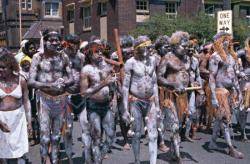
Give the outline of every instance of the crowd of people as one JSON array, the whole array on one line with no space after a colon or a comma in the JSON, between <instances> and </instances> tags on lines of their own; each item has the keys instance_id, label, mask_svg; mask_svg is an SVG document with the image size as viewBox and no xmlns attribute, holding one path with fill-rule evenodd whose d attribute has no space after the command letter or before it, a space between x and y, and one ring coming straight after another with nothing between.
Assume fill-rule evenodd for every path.
<instances>
[{"instance_id":1,"label":"crowd of people","mask_svg":"<svg viewBox=\"0 0 250 164\"><path fill-rule=\"evenodd\" d=\"M14 55L4 47L0 48L0 163L8 163L9 160L14 159L19 163L25 163L25 157L29 150L29 137L34 144L40 143L41 164L51 163L55 164L59 162L59 154L60 142L64 143L69 164L73 163L72 139L73 121L79 120L81 127L83 147L83 160L87 163L101 163L109 154L116 137L116 125L119 125L124 139L124 150L133 149L136 164L140 164L140 141L143 130L149 139L149 159L151 164L156 164L158 150L165 152L171 151L171 158L178 163L182 163L180 152L180 141L194 142L198 138L196 134L197 130L211 130L212 134L208 149L219 149L215 141L222 133L229 149L228 154L235 158L242 159L245 155L234 147L231 140L230 128L232 123L232 115L236 115L237 123L234 129L240 131L243 143L248 140L245 130L250 103L250 85L249 81L250 69L250 38L246 39L244 48L235 52L232 35L222 32L215 35L212 42L199 45L198 40L186 32L178 31L169 36L159 36L153 43L148 36L141 35L135 38L129 35L121 36L114 52L112 46L106 41L94 36L88 41L83 41L76 35L67 35L62 39L59 33L54 30L45 30L42 34L39 50L32 41L24 40L18 53ZM171 148L164 143L166 130L170 134Z\"/></svg>"}]
</instances>

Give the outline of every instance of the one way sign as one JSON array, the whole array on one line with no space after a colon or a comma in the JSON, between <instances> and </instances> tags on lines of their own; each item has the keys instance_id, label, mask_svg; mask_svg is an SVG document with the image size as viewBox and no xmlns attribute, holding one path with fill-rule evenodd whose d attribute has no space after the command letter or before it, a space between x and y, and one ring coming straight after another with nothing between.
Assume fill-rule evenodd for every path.
<instances>
[{"instance_id":1,"label":"one way sign","mask_svg":"<svg viewBox=\"0 0 250 164\"><path fill-rule=\"evenodd\" d=\"M217 16L217 30L218 34L220 32L224 32L232 34L233 33L232 26L232 10L225 10L223 11L218 11Z\"/></svg>"}]
</instances>

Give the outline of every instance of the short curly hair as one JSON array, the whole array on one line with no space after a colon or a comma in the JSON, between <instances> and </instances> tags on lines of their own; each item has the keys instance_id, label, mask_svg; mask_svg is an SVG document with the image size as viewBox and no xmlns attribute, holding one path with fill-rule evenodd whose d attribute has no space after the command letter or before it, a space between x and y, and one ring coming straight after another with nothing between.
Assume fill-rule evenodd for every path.
<instances>
[{"instance_id":1,"label":"short curly hair","mask_svg":"<svg viewBox=\"0 0 250 164\"><path fill-rule=\"evenodd\" d=\"M173 45L178 45L180 42L182 38L186 38L189 39L190 37L190 36L187 32L179 31L175 31L177 32L173 33L170 39L170 44Z\"/></svg>"},{"instance_id":2,"label":"short curly hair","mask_svg":"<svg viewBox=\"0 0 250 164\"><path fill-rule=\"evenodd\" d=\"M14 72L17 72L15 73L19 72L20 68L19 70L19 67L18 63L14 57L11 53L11 52L6 49L7 48L0 47L0 61L4 63L5 65L6 63L7 68L8 68Z\"/></svg>"},{"instance_id":3,"label":"short curly hair","mask_svg":"<svg viewBox=\"0 0 250 164\"><path fill-rule=\"evenodd\" d=\"M155 44L155 48L156 50L161 49L159 48L165 44L169 44L170 38L166 35L162 35L164 36L160 36L156 39Z\"/></svg>"}]
</instances>

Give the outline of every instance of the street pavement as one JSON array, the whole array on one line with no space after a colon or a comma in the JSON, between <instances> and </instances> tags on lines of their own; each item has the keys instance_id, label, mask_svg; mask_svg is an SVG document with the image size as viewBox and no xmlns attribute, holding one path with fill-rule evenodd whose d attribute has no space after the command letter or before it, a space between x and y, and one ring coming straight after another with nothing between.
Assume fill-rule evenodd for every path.
<instances>
[{"instance_id":1,"label":"street pavement","mask_svg":"<svg viewBox=\"0 0 250 164\"><path fill-rule=\"evenodd\" d=\"M183 159L183 164L233 164L250 164L250 143L243 143L239 141L239 134L234 134L233 140L233 144L237 147L238 150L242 151L245 155L245 159L235 159L229 156L227 152L225 141L221 138L218 139L218 143L222 148L222 150L215 151L211 151L207 148L211 135L212 134L208 134L199 132L197 135L200 140L196 140L195 143L185 142L181 142L181 155ZM133 164L134 158L132 150L128 151L123 150L123 142L119 128L119 126L117 126L116 140L113 146L111 154L109 154L109 158L104 160L102 164ZM74 144L73 147L74 157L73 155L74 164L83 164L83 161L81 157L83 149L81 139L81 131L80 127L79 122L74 122L73 139ZM147 137L141 140L141 164L149 164L148 141ZM28 156L29 159L32 164L40 164L39 144L31 147ZM175 164L171 160L171 156L170 152L164 153L158 150L157 164ZM247 133L250 139L250 120L248 116ZM169 132L166 132L166 144L170 147L169 136ZM67 160L63 157L65 153L61 150L63 164L68 164Z\"/></svg>"}]
</instances>

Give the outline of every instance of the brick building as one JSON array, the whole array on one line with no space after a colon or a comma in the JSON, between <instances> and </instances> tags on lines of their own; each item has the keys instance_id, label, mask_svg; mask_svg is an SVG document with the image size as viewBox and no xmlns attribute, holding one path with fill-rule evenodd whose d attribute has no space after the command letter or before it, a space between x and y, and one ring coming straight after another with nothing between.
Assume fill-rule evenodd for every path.
<instances>
[{"instance_id":1,"label":"brick building","mask_svg":"<svg viewBox=\"0 0 250 164\"><path fill-rule=\"evenodd\" d=\"M21 5L22 31L22 35L24 35L31 25L36 22L41 21L45 27L49 26L50 27L56 27L59 31L62 27L62 0L21 0ZM0 0L0 46L7 46L11 49L18 49L20 44L19 41L19 0Z\"/></svg>"},{"instance_id":2,"label":"brick building","mask_svg":"<svg viewBox=\"0 0 250 164\"><path fill-rule=\"evenodd\" d=\"M113 28L118 28L121 35L122 34L126 34L142 23L153 15L159 13L164 13L168 15L169 19L173 19L179 14L191 16L197 14L198 11L203 10L208 14L215 17L216 12L223 9L223 0L63 0L63 16L64 34L74 33L80 35L84 39L88 39L92 35L99 36L104 39L108 39L109 41L113 41ZM234 12L234 18L238 19L239 18L250 19L250 0L231 0L231 7Z\"/></svg>"},{"instance_id":3,"label":"brick building","mask_svg":"<svg viewBox=\"0 0 250 164\"><path fill-rule=\"evenodd\" d=\"M114 41L113 29L118 27L120 34L126 34L136 28L136 26L148 19L153 15L157 13L167 13L171 17L176 16L177 12L177 7L179 4L180 0L121 0L64 0L63 7L63 16L64 34L74 33L80 35L84 39L88 39L92 35L100 36L101 38L106 39L110 41Z\"/></svg>"}]
</instances>

